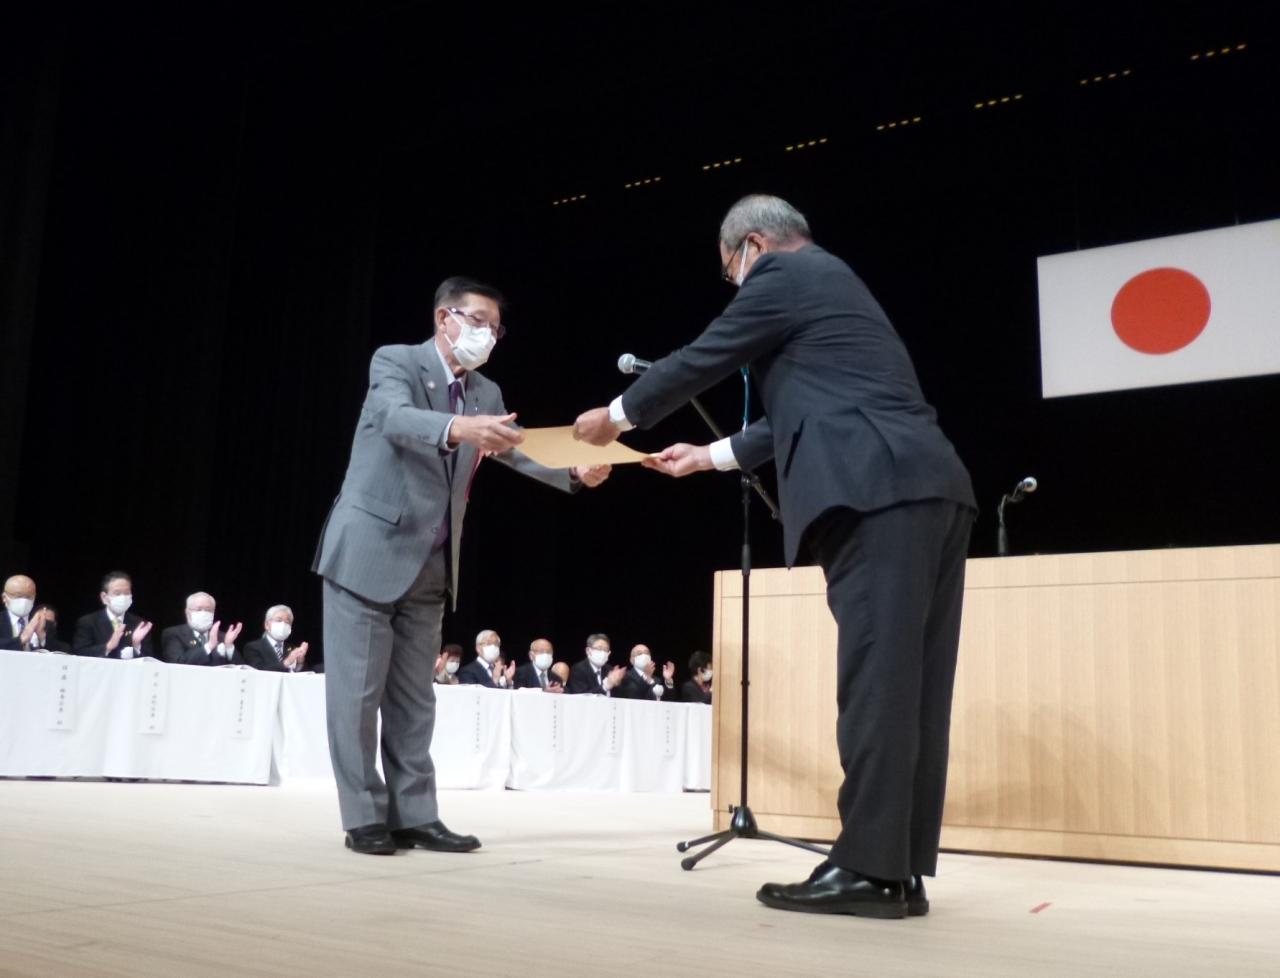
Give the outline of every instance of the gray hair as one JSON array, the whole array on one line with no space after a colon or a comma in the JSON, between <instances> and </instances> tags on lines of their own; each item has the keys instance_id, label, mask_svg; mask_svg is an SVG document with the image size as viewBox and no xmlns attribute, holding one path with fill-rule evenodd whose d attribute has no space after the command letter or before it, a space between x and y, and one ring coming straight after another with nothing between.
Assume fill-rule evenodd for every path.
<instances>
[{"instance_id":1,"label":"gray hair","mask_svg":"<svg viewBox=\"0 0 1280 978\"><path fill-rule=\"evenodd\" d=\"M208 598L216 604L216 600L211 595L206 592L195 592L186 597L185 609L189 610L194 599L202 597Z\"/></svg>"},{"instance_id":2,"label":"gray hair","mask_svg":"<svg viewBox=\"0 0 1280 978\"><path fill-rule=\"evenodd\" d=\"M279 604L270 607L267 611L264 620L269 621L278 613L283 612L287 612L292 619L295 615L287 605Z\"/></svg>"},{"instance_id":3,"label":"gray hair","mask_svg":"<svg viewBox=\"0 0 1280 978\"><path fill-rule=\"evenodd\" d=\"M477 634L475 641L476 646L480 645L486 636L491 635L497 635L496 631L492 629L484 629Z\"/></svg>"},{"instance_id":4,"label":"gray hair","mask_svg":"<svg viewBox=\"0 0 1280 978\"><path fill-rule=\"evenodd\" d=\"M730 208L723 221L720 230L720 241L728 249L738 248L749 233L756 232L777 243L784 244L799 240L811 241L811 233L806 219L795 207L779 197L760 194L754 194L742 198Z\"/></svg>"}]
</instances>

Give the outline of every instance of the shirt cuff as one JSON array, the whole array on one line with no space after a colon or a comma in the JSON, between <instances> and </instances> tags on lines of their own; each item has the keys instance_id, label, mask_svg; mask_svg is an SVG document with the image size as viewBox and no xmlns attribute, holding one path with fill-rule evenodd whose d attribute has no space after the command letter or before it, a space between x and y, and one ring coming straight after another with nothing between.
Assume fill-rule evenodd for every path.
<instances>
[{"instance_id":1,"label":"shirt cuff","mask_svg":"<svg viewBox=\"0 0 1280 978\"><path fill-rule=\"evenodd\" d=\"M711 460L716 469L720 471L730 471L739 469L739 465L733 451L730 438L724 438L709 445L709 452Z\"/></svg>"},{"instance_id":2,"label":"shirt cuff","mask_svg":"<svg viewBox=\"0 0 1280 978\"><path fill-rule=\"evenodd\" d=\"M634 425L628 419L623 408L621 394L609 404L609 416L612 423L622 431L627 431L633 429Z\"/></svg>"},{"instance_id":3,"label":"shirt cuff","mask_svg":"<svg viewBox=\"0 0 1280 978\"><path fill-rule=\"evenodd\" d=\"M453 424L456 419L456 415L449 419L446 423L441 436L439 444L439 448L444 452L451 453L457 450L457 446L453 446L449 444L449 435Z\"/></svg>"},{"instance_id":4,"label":"shirt cuff","mask_svg":"<svg viewBox=\"0 0 1280 978\"><path fill-rule=\"evenodd\" d=\"M120 658L127 660L133 658L139 654L135 648L131 646L125 646L120 653Z\"/></svg>"}]
</instances>

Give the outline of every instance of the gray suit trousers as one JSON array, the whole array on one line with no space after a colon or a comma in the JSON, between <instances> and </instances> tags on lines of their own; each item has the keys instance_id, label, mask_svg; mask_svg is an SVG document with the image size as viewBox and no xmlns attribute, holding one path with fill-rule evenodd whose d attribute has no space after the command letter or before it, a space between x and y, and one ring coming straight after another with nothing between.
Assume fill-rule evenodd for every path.
<instances>
[{"instance_id":1,"label":"gray suit trousers","mask_svg":"<svg viewBox=\"0 0 1280 978\"><path fill-rule=\"evenodd\" d=\"M418 826L438 819L435 776L430 750L435 714L434 672L447 589L447 571L444 550L434 551L405 595L390 603L373 602L324 579L324 636L328 738L344 830L382 822L395 829ZM382 718L381 749L385 785L375 766L379 710Z\"/></svg>"}]
</instances>

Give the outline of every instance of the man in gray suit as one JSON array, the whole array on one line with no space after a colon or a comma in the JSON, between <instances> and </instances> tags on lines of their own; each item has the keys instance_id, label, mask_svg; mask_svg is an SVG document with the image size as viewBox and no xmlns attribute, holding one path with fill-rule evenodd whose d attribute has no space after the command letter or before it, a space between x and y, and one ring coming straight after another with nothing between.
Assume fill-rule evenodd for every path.
<instances>
[{"instance_id":1,"label":"man in gray suit","mask_svg":"<svg viewBox=\"0 0 1280 978\"><path fill-rule=\"evenodd\" d=\"M436 290L433 337L423 344L385 346L372 355L369 387L355 433L348 471L325 525L312 569L324 578L324 627L328 735L347 846L358 852L383 855L414 847L445 851L468 851L479 847L479 840L450 832L439 819L430 747L435 708L433 677L446 595L456 595L462 527L471 481L485 456L564 491L599 485L609 474L608 466L560 470L541 467L515 449L524 438L505 407L499 387L477 372L503 333L500 292L472 280L451 277ZM379 710L384 783L375 767Z\"/></svg>"},{"instance_id":2,"label":"man in gray suit","mask_svg":"<svg viewBox=\"0 0 1280 978\"><path fill-rule=\"evenodd\" d=\"M739 287L728 307L694 341L655 363L614 403L580 416L575 434L603 445L629 426L649 427L712 384L749 364L757 379L765 416L735 436L710 445L676 444L645 464L675 477L713 468L750 470L775 459L787 566L804 554L822 566L838 633L835 665L838 713L837 741L845 777L836 803L844 826L827 860L802 884L764 884L757 898L777 909L891 918L928 912L922 876L935 873L946 777L950 711L958 645L966 553L976 507L969 475L924 398L906 348L868 288L844 262L814 244L806 218L783 199L755 194L732 206L719 231L722 276Z\"/></svg>"}]
</instances>

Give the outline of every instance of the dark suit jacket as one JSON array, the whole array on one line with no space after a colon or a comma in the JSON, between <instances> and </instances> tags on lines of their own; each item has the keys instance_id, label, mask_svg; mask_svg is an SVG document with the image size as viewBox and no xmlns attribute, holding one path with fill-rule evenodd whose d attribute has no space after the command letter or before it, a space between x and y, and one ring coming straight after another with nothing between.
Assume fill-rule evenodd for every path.
<instances>
[{"instance_id":1,"label":"dark suit jacket","mask_svg":"<svg viewBox=\"0 0 1280 978\"><path fill-rule=\"evenodd\" d=\"M164 661L177 664L204 665L220 666L229 664L246 665L238 646L230 660L212 653L208 653L189 624L168 627L162 632L161 647L161 657Z\"/></svg>"},{"instance_id":2,"label":"dark suit jacket","mask_svg":"<svg viewBox=\"0 0 1280 978\"><path fill-rule=\"evenodd\" d=\"M690 679L684 683L681 689L681 702L711 704L712 700L712 690L703 691L699 686L695 680Z\"/></svg>"},{"instance_id":3,"label":"dark suit jacket","mask_svg":"<svg viewBox=\"0 0 1280 978\"><path fill-rule=\"evenodd\" d=\"M634 667L629 666L621 683L613 692L613 696L618 698L654 701L658 699L654 692L655 686L663 685L660 680L651 682L639 675ZM663 697L670 695L671 690L664 690Z\"/></svg>"},{"instance_id":4,"label":"dark suit jacket","mask_svg":"<svg viewBox=\"0 0 1280 978\"><path fill-rule=\"evenodd\" d=\"M805 529L827 509L845 506L865 513L909 501L944 498L977 509L969 475L924 398L908 353L884 312L864 284L845 263L812 243L795 252L769 252L758 259L728 307L691 343L653 364L622 396L626 417L638 427L649 428L693 397L743 366L752 365L765 417L731 439L740 467L749 470L775 458L783 523L786 564L795 565Z\"/></svg>"},{"instance_id":5,"label":"dark suit jacket","mask_svg":"<svg viewBox=\"0 0 1280 978\"><path fill-rule=\"evenodd\" d=\"M605 694L601 681L596 675L593 668L588 660L584 658L573 666L570 673L570 678L566 693L573 694L588 693ZM610 666L607 663L601 672L606 676Z\"/></svg>"},{"instance_id":6,"label":"dark suit jacket","mask_svg":"<svg viewBox=\"0 0 1280 978\"><path fill-rule=\"evenodd\" d=\"M22 650L20 634L15 634L7 609L0 605L0 649L7 650Z\"/></svg>"},{"instance_id":7,"label":"dark suit jacket","mask_svg":"<svg viewBox=\"0 0 1280 978\"><path fill-rule=\"evenodd\" d=\"M271 640L264 636L258 638L245 644L243 648L237 647L237 660L256 669L267 671L289 672L276 656ZM297 647L286 642L284 645L286 657Z\"/></svg>"},{"instance_id":8,"label":"dark suit jacket","mask_svg":"<svg viewBox=\"0 0 1280 978\"><path fill-rule=\"evenodd\" d=\"M523 664L517 668L514 679L514 688L542 688L534 663L530 661ZM552 673L548 672L548 685L559 685L560 681Z\"/></svg>"},{"instance_id":9,"label":"dark suit jacket","mask_svg":"<svg viewBox=\"0 0 1280 978\"><path fill-rule=\"evenodd\" d=\"M489 688L498 688L492 677L492 667L485 663L481 659L477 658L459 668L456 674L460 684L480 685Z\"/></svg>"},{"instance_id":10,"label":"dark suit jacket","mask_svg":"<svg viewBox=\"0 0 1280 978\"><path fill-rule=\"evenodd\" d=\"M72 650L74 654L87 656L102 657L106 654L105 649L113 630L106 608L101 609L81 617L77 622L72 643ZM126 612L124 619L126 630L117 647L106 657L119 658L122 649L131 645L132 632L143 619L131 612ZM142 648L137 650L144 656L154 656L150 634L141 642Z\"/></svg>"}]
</instances>

